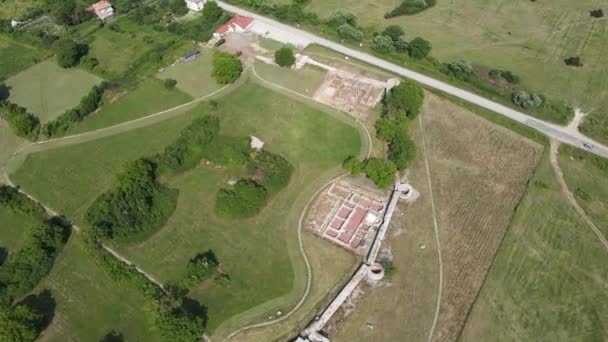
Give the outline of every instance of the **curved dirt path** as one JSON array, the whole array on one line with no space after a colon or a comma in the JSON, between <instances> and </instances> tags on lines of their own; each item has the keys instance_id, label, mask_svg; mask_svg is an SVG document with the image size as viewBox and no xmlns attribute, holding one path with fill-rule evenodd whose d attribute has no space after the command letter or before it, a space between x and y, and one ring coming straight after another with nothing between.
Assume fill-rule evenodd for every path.
<instances>
[{"instance_id":1,"label":"curved dirt path","mask_svg":"<svg viewBox=\"0 0 608 342\"><path fill-rule=\"evenodd\" d=\"M574 196L568 187L558 161L558 157L560 142L551 139L550 148L550 162L562 190L562 191L568 200L582 218L597 237L599 241L606 249L608 252L608 241L601 231L586 213L583 208L579 205Z\"/></svg>"},{"instance_id":2,"label":"curved dirt path","mask_svg":"<svg viewBox=\"0 0 608 342\"><path fill-rule=\"evenodd\" d=\"M310 292L312 281L312 269L307 255L304 246L302 238L302 233L303 221L309 207L320 192L330 184L348 175L347 172L328 181L319 188L311 197L304 208L300 216L298 223L298 240L300 252L305 262L307 271L307 283L304 293L296 305L287 313L281 317L271 321L248 325L235 330L222 340L225 342L235 337L239 334L251 330L266 327L283 322L292 316L305 302ZM272 86L282 90L301 97L316 103L312 98L303 94L294 91L267 80L260 76L256 71L253 64L251 68L254 76L261 81ZM373 141L370 133L366 126L360 120L354 120L362 127L366 134L368 141L368 147L366 156L368 159L372 152L372 145Z\"/></svg>"},{"instance_id":3,"label":"curved dirt path","mask_svg":"<svg viewBox=\"0 0 608 342\"><path fill-rule=\"evenodd\" d=\"M443 280L443 266L441 248L441 243L439 234L439 230L433 194L431 177L430 168L427 155L426 144L424 134L424 127L422 119L422 115L419 115L419 125L421 130L422 146L429 189L435 236L436 245L438 257L439 274L438 275L438 285L436 307L432 325L427 340L428 342L432 341L439 315L442 298Z\"/></svg>"}]
</instances>

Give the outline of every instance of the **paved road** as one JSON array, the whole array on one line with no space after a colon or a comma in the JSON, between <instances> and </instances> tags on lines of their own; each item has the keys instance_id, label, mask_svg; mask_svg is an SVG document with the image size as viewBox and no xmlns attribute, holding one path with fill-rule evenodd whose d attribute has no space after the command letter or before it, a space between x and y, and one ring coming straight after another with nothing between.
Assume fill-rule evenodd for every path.
<instances>
[{"instance_id":1,"label":"paved road","mask_svg":"<svg viewBox=\"0 0 608 342\"><path fill-rule=\"evenodd\" d=\"M509 118L539 131L551 138L585 149L604 158L608 158L608 148L580 133L569 133L566 128L539 120L520 112L467 91L448 84L365 53L339 44L299 29L286 25L274 20L220 1L217 1L220 6L227 11L251 17L266 24L298 37L298 41L306 40L311 43L320 45L340 53L416 81L424 85L441 91L477 105ZM587 148L585 144L593 147Z\"/></svg>"}]
</instances>

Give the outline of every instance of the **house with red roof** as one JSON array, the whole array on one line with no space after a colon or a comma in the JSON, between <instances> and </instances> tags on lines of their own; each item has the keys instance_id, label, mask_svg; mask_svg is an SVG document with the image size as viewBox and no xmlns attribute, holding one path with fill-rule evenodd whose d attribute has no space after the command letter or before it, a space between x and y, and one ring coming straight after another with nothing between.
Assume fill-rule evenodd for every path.
<instances>
[{"instance_id":1,"label":"house with red roof","mask_svg":"<svg viewBox=\"0 0 608 342\"><path fill-rule=\"evenodd\" d=\"M114 14L114 9L109 1L106 0L102 0L98 2L93 4L89 7L89 10L94 12L100 20L105 21L114 17L115 13Z\"/></svg>"},{"instance_id":2,"label":"house with red roof","mask_svg":"<svg viewBox=\"0 0 608 342\"><path fill-rule=\"evenodd\" d=\"M237 15L223 25L217 30L212 34L216 37L222 37L231 32L243 32L247 30L252 24L254 20L253 18L239 15Z\"/></svg>"}]
</instances>

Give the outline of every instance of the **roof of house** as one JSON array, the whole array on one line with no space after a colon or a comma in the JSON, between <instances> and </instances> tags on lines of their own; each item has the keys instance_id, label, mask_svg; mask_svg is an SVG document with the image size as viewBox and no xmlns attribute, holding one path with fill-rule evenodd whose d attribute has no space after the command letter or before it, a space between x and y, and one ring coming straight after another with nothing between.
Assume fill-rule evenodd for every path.
<instances>
[{"instance_id":1,"label":"roof of house","mask_svg":"<svg viewBox=\"0 0 608 342\"><path fill-rule=\"evenodd\" d=\"M237 15L223 25L217 30L214 32L218 34L223 34L229 31L230 28L234 29L236 25L237 26L243 29L247 28L252 23L254 19L253 18L239 15Z\"/></svg>"},{"instance_id":2,"label":"roof of house","mask_svg":"<svg viewBox=\"0 0 608 342\"><path fill-rule=\"evenodd\" d=\"M109 7L112 7L111 3L109 1L105 0L101 0L101 1L91 5L91 8L96 11L100 11Z\"/></svg>"}]
</instances>

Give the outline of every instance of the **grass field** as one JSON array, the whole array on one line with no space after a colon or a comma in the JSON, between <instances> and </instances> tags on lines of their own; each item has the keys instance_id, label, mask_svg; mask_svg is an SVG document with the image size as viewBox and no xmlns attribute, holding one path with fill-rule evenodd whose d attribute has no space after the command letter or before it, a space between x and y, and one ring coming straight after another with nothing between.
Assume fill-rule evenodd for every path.
<instances>
[{"instance_id":1,"label":"grass field","mask_svg":"<svg viewBox=\"0 0 608 342\"><path fill-rule=\"evenodd\" d=\"M0 9L0 18L19 18L25 14L30 10L40 6L44 2L40 0L30 0L26 1L20 0L3 0Z\"/></svg>"},{"instance_id":2,"label":"grass field","mask_svg":"<svg viewBox=\"0 0 608 342\"><path fill-rule=\"evenodd\" d=\"M7 78L16 74L32 65L37 63L49 56L49 51L43 51L35 47L16 41L6 34L0 34L0 81L7 79Z\"/></svg>"},{"instance_id":3,"label":"grass field","mask_svg":"<svg viewBox=\"0 0 608 342\"><path fill-rule=\"evenodd\" d=\"M145 336L145 341L159 341L159 337L152 329L146 313L146 305L147 301L141 294L131 287L118 285L108 277L106 272L92 261L91 256L86 252L80 236L73 235L56 260L51 272L37 287L34 293L39 293L45 290L49 290L56 304L52 323L43 333L39 341L99 341L108 331L115 330L123 334L125 340L140 340Z\"/></svg>"},{"instance_id":4,"label":"grass field","mask_svg":"<svg viewBox=\"0 0 608 342\"><path fill-rule=\"evenodd\" d=\"M596 225L600 228L605 236L608 236L608 161L598 157L588 152L565 145L560 146L559 163L570 191L574 194L576 199L579 204L591 218Z\"/></svg>"},{"instance_id":5,"label":"grass field","mask_svg":"<svg viewBox=\"0 0 608 342\"><path fill-rule=\"evenodd\" d=\"M298 70L289 69L267 64L262 62L256 62L255 67L256 73L263 78L274 83L307 96L312 97L322 83L326 73L325 71L319 68L307 66L302 69Z\"/></svg>"},{"instance_id":6,"label":"grass field","mask_svg":"<svg viewBox=\"0 0 608 342\"><path fill-rule=\"evenodd\" d=\"M211 76L212 64L211 65L212 55L212 50L203 48L202 47L200 55L194 60L186 63L178 63L173 66L168 66L157 76L161 79L171 78L177 80L177 88L195 98L211 93L221 87Z\"/></svg>"},{"instance_id":7,"label":"grass field","mask_svg":"<svg viewBox=\"0 0 608 342\"><path fill-rule=\"evenodd\" d=\"M525 190L527 181L540 156L541 147L503 128L498 127L447 101L427 93L422 116L427 151L423 150L419 122L414 122L411 126L418 145L418 158L411 172L412 185L422 193L416 203L406 208L391 227L391 231L400 230L403 234L389 240L397 270L392 286L373 289L336 335L338 341L354 340L362 336L367 340L389 341L402 340L426 340L435 312L437 296L438 268L427 175L423 157L428 158L429 162L441 244L443 267L443 284L440 310L434 337L438 340L455 340L474 301L519 201ZM376 327L372 330L365 326L369 321ZM419 249L421 244L426 245L424 250Z\"/></svg>"},{"instance_id":8,"label":"grass field","mask_svg":"<svg viewBox=\"0 0 608 342\"><path fill-rule=\"evenodd\" d=\"M139 84L137 88L122 95L116 99L106 99L106 102L99 112L89 116L83 121L70 130L68 134L73 134L85 132L110 126L139 118L172 108L192 100L190 96L178 90L169 90L164 87L159 80L149 79Z\"/></svg>"},{"instance_id":9,"label":"grass field","mask_svg":"<svg viewBox=\"0 0 608 342\"><path fill-rule=\"evenodd\" d=\"M507 234L478 299L469 317L462 336L462 341L482 341L486 340L501 341L605 341L608 337L608 326L604 317L608 317L608 293L605 288L608 281L608 266L606 262L606 251L563 195L549 162L549 157L545 156L535 174L527 194L517 210L514 220Z\"/></svg>"},{"instance_id":10,"label":"grass field","mask_svg":"<svg viewBox=\"0 0 608 342\"><path fill-rule=\"evenodd\" d=\"M32 113L39 117L42 122L50 121L61 114L66 110L75 107L84 95L88 94L93 86L100 83L102 79L78 68L68 69L59 68L54 59L49 59L30 68L7 80L6 84L10 89L10 95L9 100L26 108Z\"/></svg>"},{"instance_id":11,"label":"grass field","mask_svg":"<svg viewBox=\"0 0 608 342\"><path fill-rule=\"evenodd\" d=\"M111 77L118 77L122 75L141 58L147 53L157 50L157 44L165 44L179 39L170 33L154 31L151 26L140 26L127 17L121 17L97 32L90 43L91 55L98 59L100 63L96 70L105 76ZM117 28L112 31L112 27ZM168 56L161 56L164 58Z\"/></svg>"},{"instance_id":12,"label":"grass field","mask_svg":"<svg viewBox=\"0 0 608 342\"><path fill-rule=\"evenodd\" d=\"M397 5L398 1L388 0L372 1L330 0L310 2L306 9L314 11L322 17L327 17L336 9L346 9L356 13L362 26L371 25L380 30L385 26L395 24L402 26L408 39L421 36L431 41L433 46L432 55L441 61L466 60L489 67L510 70L522 77L522 85L543 93L552 98L565 100L585 111L592 111L585 129L596 138L608 142L608 113L605 109L608 104L608 69L604 67L603 59L608 49L608 21L591 19L589 11L598 7L598 2L594 0L571 1L563 0L544 2L493 0L438 1L436 6L415 16L404 16L386 20L382 16ZM579 54L585 63L583 68L571 68L564 65L563 58Z\"/></svg>"},{"instance_id":13,"label":"grass field","mask_svg":"<svg viewBox=\"0 0 608 342\"><path fill-rule=\"evenodd\" d=\"M360 134L350 120L320 111L248 82L220 101L219 114L225 134L241 136L254 134L265 141L270 150L284 154L297 168L290 186L276 197L260 215L250 220L239 222L228 222L216 217L212 209L216 190L225 183L232 171L223 171L202 167L171 180L169 186L180 189L180 194L177 211L162 230L143 244L121 250L163 282L178 280L184 273L187 260L197 253L212 249L218 256L223 268L232 278L232 285L228 288L212 287L203 291L195 291L197 298L209 308L210 329L217 328L222 321L272 299L282 298L254 313L261 314L268 310L287 309L301 293L305 275L297 249L296 228L300 212L308 199L316 189L315 185L340 171L338 165L347 155L357 154L362 145ZM112 183L113 177L125 162L141 156L152 154L168 144L201 107L191 113L127 133L64 148L50 150L30 155L13 177L18 184L78 223L82 223L84 213L92 201ZM253 316L243 320L259 319Z\"/></svg>"}]
</instances>

